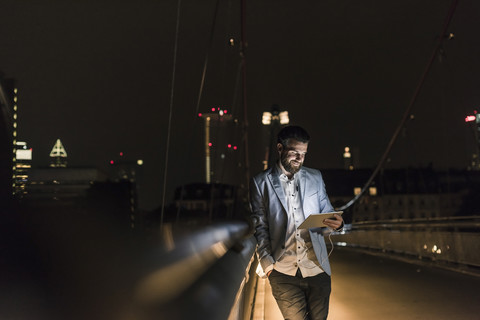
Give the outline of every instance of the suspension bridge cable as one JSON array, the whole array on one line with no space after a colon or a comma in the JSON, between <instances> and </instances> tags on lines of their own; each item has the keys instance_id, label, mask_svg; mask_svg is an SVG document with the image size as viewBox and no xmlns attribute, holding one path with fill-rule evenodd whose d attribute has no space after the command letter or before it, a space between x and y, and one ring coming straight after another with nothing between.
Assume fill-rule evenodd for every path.
<instances>
[{"instance_id":1,"label":"suspension bridge cable","mask_svg":"<svg viewBox=\"0 0 480 320\"><path fill-rule=\"evenodd\" d=\"M425 81L426 77L430 70L437 53L440 49L445 38L446 34L459 0L453 0L449 10L436 45L414 92L413 96L404 113L402 118L384 152L379 162L374 171L359 193L351 200L346 204L337 210L342 211L348 208L356 202L365 192L383 166L399 134L410 114L412 108Z\"/></svg>"},{"instance_id":2,"label":"suspension bridge cable","mask_svg":"<svg viewBox=\"0 0 480 320\"><path fill-rule=\"evenodd\" d=\"M199 113L200 107L201 102L204 90L206 79L206 74L208 69L208 65L210 53L213 46L213 41L215 32L220 0L217 0L215 6L212 24L211 26L209 39L205 56L202 72L197 100L195 105L195 109L193 121L195 123ZM180 195L180 201L183 200L185 187L186 186L182 185ZM177 206L176 219L178 222L181 210L181 206ZM195 130L191 130L190 141L192 141L195 134ZM189 149L189 156L185 157L189 161L192 159L191 154L191 149ZM187 165L186 167L191 169L194 166Z\"/></svg>"},{"instance_id":3,"label":"suspension bridge cable","mask_svg":"<svg viewBox=\"0 0 480 320\"><path fill-rule=\"evenodd\" d=\"M175 81L178 47L179 30L180 22L180 18L181 0L178 0L177 7L176 26L174 47L173 58L172 78L171 82L170 103L169 108L168 125L166 143L164 174L163 184L162 201L161 214L160 227L163 228L163 223L165 210L166 190L167 179L168 165L170 142L172 121L173 105L175 88Z\"/></svg>"}]
</instances>

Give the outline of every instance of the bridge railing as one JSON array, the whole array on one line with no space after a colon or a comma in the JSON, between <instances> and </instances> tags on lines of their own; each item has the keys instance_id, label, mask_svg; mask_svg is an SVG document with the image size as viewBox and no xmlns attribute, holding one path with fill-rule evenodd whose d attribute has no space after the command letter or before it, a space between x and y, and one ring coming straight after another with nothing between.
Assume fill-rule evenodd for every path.
<instances>
[{"instance_id":1,"label":"bridge railing","mask_svg":"<svg viewBox=\"0 0 480 320\"><path fill-rule=\"evenodd\" d=\"M467 267L480 268L480 216L466 216L464 217L453 217L418 219L403 219L355 222L343 233L332 236L335 242L341 245L360 247L408 255L414 258L447 263L456 265L460 268Z\"/></svg>"},{"instance_id":2,"label":"bridge railing","mask_svg":"<svg viewBox=\"0 0 480 320\"><path fill-rule=\"evenodd\" d=\"M254 272L257 262L254 256L256 242L250 232L247 224L243 222L226 222L224 223L205 227L200 230L190 233L180 241L171 241L166 252L157 255L150 258L148 272L138 281L134 294L134 310L136 319L211 319L231 320L250 319L253 304L254 294L257 278Z\"/></svg>"}]
</instances>

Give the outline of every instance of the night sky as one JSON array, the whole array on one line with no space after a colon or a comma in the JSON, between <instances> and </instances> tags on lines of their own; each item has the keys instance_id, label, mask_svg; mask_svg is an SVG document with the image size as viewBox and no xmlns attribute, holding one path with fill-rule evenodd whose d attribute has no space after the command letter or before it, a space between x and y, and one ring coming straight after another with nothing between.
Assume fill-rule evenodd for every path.
<instances>
[{"instance_id":1,"label":"night sky","mask_svg":"<svg viewBox=\"0 0 480 320\"><path fill-rule=\"evenodd\" d=\"M176 32L177 0L108 1L29 1L3 0L0 6L0 69L6 78L16 78L19 91L19 138L33 148L34 166L46 166L49 161L49 152L59 137L67 150L69 166L94 166L107 170L109 161L122 152L128 160L144 159L140 184L142 208L151 209L161 205ZM262 131L261 115L275 104L289 111L291 122L305 127L313 137L305 165L322 169L343 167L342 153L345 145L358 150L360 167L374 167L379 160L411 99L434 48L451 4L450 0L399 1L307 0L297 1L247 0L247 92L251 173L260 172L264 146L259 142ZM181 0L181 7L174 89L167 200L171 200L173 188L184 183L203 181L204 177L202 123L196 115L196 107L206 54L209 53L206 81L199 111L204 112L214 105L229 108L235 117L243 121L239 75L240 1L220 0L212 46L208 45L217 1L211 0ZM392 151L388 167L423 166L466 168L476 145L472 130L463 119L480 105L480 2L475 0L459 1L449 31L455 34L454 39L444 41L441 55L437 56L412 112L416 118L409 122ZM235 46L229 46L229 38L235 39ZM241 146L240 136L232 138Z\"/></svg>"}]
</instances>

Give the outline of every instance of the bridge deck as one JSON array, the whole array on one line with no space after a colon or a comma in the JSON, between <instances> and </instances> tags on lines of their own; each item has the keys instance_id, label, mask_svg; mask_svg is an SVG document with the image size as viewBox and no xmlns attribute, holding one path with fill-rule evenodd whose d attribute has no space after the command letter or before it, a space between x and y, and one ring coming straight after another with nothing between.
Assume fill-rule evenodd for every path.
<instances>
[{"instance_id":1,"label":"bridge deck","mask_svg":"<svg viewBox=\"0 0 480 320\"><path fill-rule=\"evenodd\" d=\"M372 319L387 319L391 320L410 319L434 320L451 319L479 319L480 309L480 277L436 268L426 265L411 264L377 255L373 255L350 249L337 247L332 254L331 261L333 273L332 278L332 291L329 320ZM276 320L282 319L281 315L271 294L271 290L268 281L259 281L255 310L255 319Z\"/></svg>"}]
</instances>

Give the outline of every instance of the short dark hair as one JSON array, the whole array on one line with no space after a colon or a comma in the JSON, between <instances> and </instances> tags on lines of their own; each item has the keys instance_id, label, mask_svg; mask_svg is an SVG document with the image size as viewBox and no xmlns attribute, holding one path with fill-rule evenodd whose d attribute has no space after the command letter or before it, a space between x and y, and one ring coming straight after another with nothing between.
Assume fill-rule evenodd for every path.
<instances>
[{"instance_id":1,"label":"short dark hair","mask_svg":"<svg viewBox=\"0 0 480 320\"><path fill-rule=\"evenodd\" d=\"M280 130L280 131L277 136L277 142L283 145L283 146L287 146L288 142L289 139L293 139L303 143L307 143L310 141L310 137L306 130L303 128L299 126L287 126Z\"/></svg>"}]
</instances>

